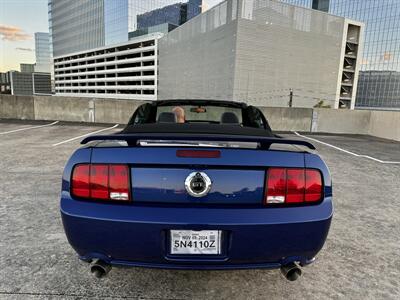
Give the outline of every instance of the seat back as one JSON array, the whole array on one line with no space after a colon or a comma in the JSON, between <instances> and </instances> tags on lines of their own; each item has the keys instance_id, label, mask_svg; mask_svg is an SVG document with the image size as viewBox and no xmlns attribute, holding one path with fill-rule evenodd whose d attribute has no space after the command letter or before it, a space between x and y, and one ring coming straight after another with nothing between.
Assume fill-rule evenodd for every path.
<instances>
[{"instance_id":1,"label":"seat back","mask_svg":"<svg viewBox=\"0 0 400 300\"><path fill-rule=\"evenodd\" d=\"M224 112L221 117L221 123L224 124L239 124L239 120L235 113L231 112Z\"/></svg>"},{"instance_id":2,"label":"seat back","mask_svg":"<svg viewBox=\"0 0 400 300\"><path fill-rule=\"evenodd\" d=\"M176 123L177 121L176 115L174 113L170 112L163 112L159 114L157 122L160 123Z\"/></svg>"}]
</instances>

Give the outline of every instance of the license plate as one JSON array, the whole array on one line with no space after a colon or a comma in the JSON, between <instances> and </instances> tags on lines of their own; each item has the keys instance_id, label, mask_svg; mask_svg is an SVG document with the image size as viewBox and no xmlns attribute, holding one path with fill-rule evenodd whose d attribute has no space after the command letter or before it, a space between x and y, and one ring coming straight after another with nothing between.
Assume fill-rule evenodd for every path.
<instances>
[{"instance_id":1,"label":"license plate","mask_svg":"<svg viewBox=\"0 0 400 300\"><path fill-rule=\"evenodd\" d=\"M171 243L170 252L172 254L190 254L213 255L217 255L221 253L221 231L217 230L203 230L199 231L185 230L170 230L170 239Z\"/></svg>"}]
</instances>

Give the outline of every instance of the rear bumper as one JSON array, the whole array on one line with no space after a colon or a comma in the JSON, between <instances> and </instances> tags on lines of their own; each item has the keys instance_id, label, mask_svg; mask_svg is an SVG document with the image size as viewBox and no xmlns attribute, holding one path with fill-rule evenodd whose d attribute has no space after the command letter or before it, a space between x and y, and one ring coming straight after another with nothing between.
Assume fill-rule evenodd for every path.
<instances>
[{"instance_id":1,"label":"rear bumper","mask_svg":"<svg viewBox=\"0 0 400 300\"><path fill-rule=\"evenodd\" d=\"M282 208L198 208L133 206L100 204L73 200L63 191L61 202L61 215L68 240L82 260L101 259L113 265L182 269L228 269L251 268L277 268L289 262L295 261L305 264L310 263L324 244L329 230L333 210L330 196L319 205L304 207ZM173 256L169 254L169 233L170 229L180 229L203 230L210 229L223 231L222 245L223 250L221 255L200 257L186 256Z\"/></svg>"}]
</instances>

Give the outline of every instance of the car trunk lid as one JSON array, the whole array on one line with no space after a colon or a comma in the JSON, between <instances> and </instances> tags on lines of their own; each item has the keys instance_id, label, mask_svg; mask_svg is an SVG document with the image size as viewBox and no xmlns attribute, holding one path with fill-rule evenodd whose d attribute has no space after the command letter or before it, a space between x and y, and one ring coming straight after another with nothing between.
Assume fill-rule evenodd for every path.
<instances>
[{"instance_id":1,"label":"car trunk lid","mask_svg":"<svg viewBox=\"0 0 400 300\"><path fill-rule=\"evenodd\" d=\"M248 144L244 147L223 148L215 147L182 147L153 145L132 147L119 145L114 147L109 144L92 148L91 163L109 163L128 164L131 171L131 183L133 203L183 204L220 205L261 205L263 201L265 178L266 170L270 167L304 167L304 153L301 151L249 149ZM200 197L191 195L185 183L190 175L199 173L205 174L211 180L211 186L208 192ZM212 157L196 156L199 150L213 153ZM181 156L182 151L193 155Z\"/></svg>"}]
</instances>

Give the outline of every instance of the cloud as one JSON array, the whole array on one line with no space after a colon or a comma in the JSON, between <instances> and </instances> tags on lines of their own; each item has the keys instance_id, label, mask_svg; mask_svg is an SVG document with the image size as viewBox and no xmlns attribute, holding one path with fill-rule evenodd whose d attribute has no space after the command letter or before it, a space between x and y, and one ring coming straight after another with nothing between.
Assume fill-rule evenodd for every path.
<instances>
[{"instance_id":1,"label":"cloud","mask_svg":"<svg viewBox=\"0 0 400 300\"><path fill-rule=\"evenodd\" d=\"M32 38L32 36L24 31L20 28L18 27L1 24L0 25L0 37L2 37L2 40L9 41L21 41L28 40Z\"/></svg>"},{"instance_id":2,"label":"cloud","mask_svg":"<svg viewBox=\"0 0 400 300\"><path fill-rule=\"evenodd\" d=\"M30 48L16 47L18 48L14 48L17 50L30 52L35 51L31 48Z\"/></svg>"}]
</instances>

